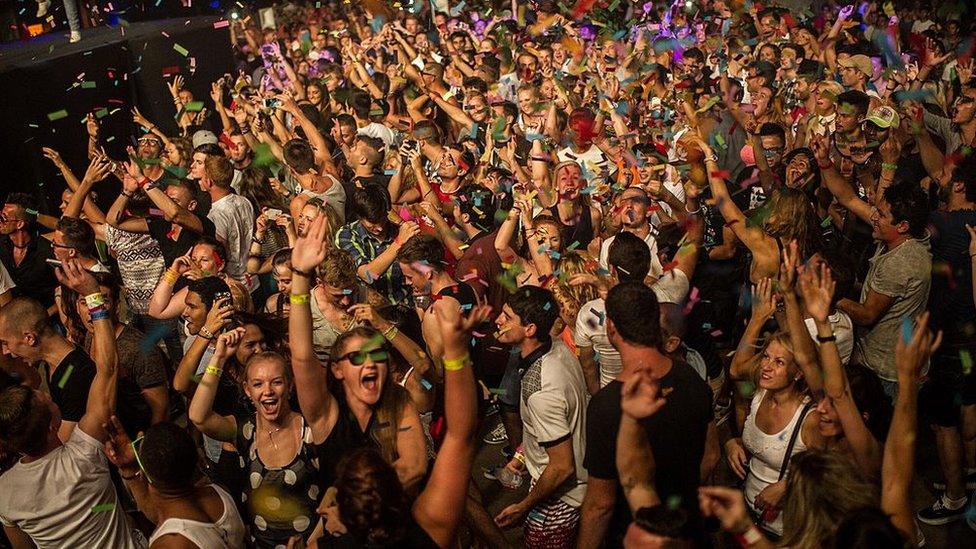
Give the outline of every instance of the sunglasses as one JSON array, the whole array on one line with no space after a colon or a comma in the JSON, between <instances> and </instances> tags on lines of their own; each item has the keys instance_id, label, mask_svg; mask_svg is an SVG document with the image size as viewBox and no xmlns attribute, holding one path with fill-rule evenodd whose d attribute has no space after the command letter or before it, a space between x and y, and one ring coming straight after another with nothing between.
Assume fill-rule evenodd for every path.
<instances>
[{"instance_id":1,"label":"sunglasses","mask_svg":"<svg viewBox=\"0 0 976 549\"><path fill-rule=\"evenodd\" d=\"M353 366L360 366L364 364L367 358L374 363L385 362L389 361L389 352L383 347L368 351L360 350L347 353L338 358L337 363L347 359Z\"/></svg>"}]
</instances>

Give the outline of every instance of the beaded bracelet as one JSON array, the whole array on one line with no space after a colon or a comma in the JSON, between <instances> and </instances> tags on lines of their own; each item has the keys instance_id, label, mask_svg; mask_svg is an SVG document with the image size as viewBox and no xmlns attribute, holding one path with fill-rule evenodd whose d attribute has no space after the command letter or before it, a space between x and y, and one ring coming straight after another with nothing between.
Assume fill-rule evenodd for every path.
<instances>
[{"instance_id":1,"label":"beaded bracelet","mask_svg":"<svg viewBox=\"0 0 976 549\"><path fill-rule=\"evenodd\" d=\"M306 293L302 294L289 294L289 300L291 304L301 305L302 304L308 304L310 299L310 294Z\"/></svg>"},{"instance_id":2,"label":"beaded bracelet","mask_svg":"<svg viewBox=\"0 0 976 549\"><path fill-rule=\"evenodd\" d=\"M461 370L466 366L470 366L472 363L469 354L457 359L444 359L443 362L444 369L450 371L457 371Z\"/></svg>"}]
</instances>

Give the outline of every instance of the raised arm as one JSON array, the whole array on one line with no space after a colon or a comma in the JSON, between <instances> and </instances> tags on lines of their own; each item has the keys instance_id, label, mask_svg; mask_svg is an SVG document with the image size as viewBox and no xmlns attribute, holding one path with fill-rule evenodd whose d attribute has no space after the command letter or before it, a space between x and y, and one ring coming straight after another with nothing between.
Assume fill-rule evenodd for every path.
<instances>
[{"instance_id":1,"label":"raised arm","mask_svg":"<svg viewBox=\"0 0 976 549\"><path fill-rule=\"evenodd\" d=\"M475 439L477 424L476 382L469 353L469 333L472 328L488 319L490 307L480 303L463 318L460 311L452 308L435 309L434 313L439 325L444 352L444 415L447 428L427 485L415 501L412 509L415 520L439 546L446 547L454 542L456 530L464 512L476 446Z\"/></svg>"},{"instance_id":2,"label":"raised arm","mask_svg":"<svg viewBox=\"0 0 976 549\"><path fill-rule=\"evenodd\" d=\"M816 159L820 167L823 181L825 185L841 206L852 212L867 224L871 224L872 206L859 198L850 184L841 174L829 157L828 145L825 137L814 137L811 143Z\"/></svg>"},{"instance_id":3,"label":"raised arm","mask_svg":"<svg viewBox=\"0 0 976 549\"><path fill-rule=\"evenodd\" d=\"M617 437L617 447L616 463L622 487L632 514L639 509L659 505L661 501L655 487L655 462L651 446L644 428L640 425L640 420L649 417L661 409L666 401L660 394L658 384L652 377L648 369L639 372L625 383L621 391L621 419Z\"/></svg>"},{"instance_id":4,"label":"raised arm","mask_svg":"<svg viewBox=\"0 0 976 549\"><path fill-rule=\"evenodd\" d=\"M214 355L206 368L195 391L188 410L188 416L198 430L210 437L225 442L234 442L237 431L237 421L233 415L223 416L212 411L217 391L219 380L223 372L224 366L229 358L234 355L245 333L245 328L239 327L219 335Z\"/></svg>"},{"instance_id":5,"label":"raised arm","mask_svg":"<svg viewBox=\"0 0 976 549\"><path fill-rule=\"evenodd\" d=\"M62 217L79 217L83 209L90 222L95 223L104 223L106 219L105 215L88 197L94 184L104 179L110 171L111 167L107 157L96 156L89 166L80 184L74 189L74 193L64 212Z\"/></svg>"},{"instance_id":6,"label":"raised arm","mask_svg":"<svg viewBox=\"0 0 976 549\"><path fill-rule=\"evenodd\" d=\"M208 314L204 325L200 330L181 360L174 375L173 382L173 388L189 398L194 394L198 381L196 374L199 365L209 345L228 323L231 316L234 312L234 307L229 297L214 301Z\"/></svg>"},{"instance_id":7,"label":"raised arm","mask_svg":"<svg viewBox=\"0 0 976 549\"><path fill-rule=\"evenodd\" d=\"M155 318L164 319L175 318L181 314L185 305L186 288L182 289L174 295L174 287L179 278L192 268L192 261L188 251L186 255L176 258L170 268L165 271L156 286L150 299L149 308L149 314Z\"/></svg>"},{"instance_id":8,"label":"raised arm","mask_svg":"<svg viewBox=\"0 0 976 549\"><path fill-rule=\"evenodd\" d=\"M916 540L915 514L911 506L909 490L914 471L914 460L916 437L918 387L921 368L927 363L930 356L940 345L943 334L934 335L927 328L929 314L926 312L919 316L909 341L905 341L903 333L898 339L895 350L895 360L899 389L895 403L893 416L885 446L882 469L881 507L883 512L891 517L891 521L905 536L911 543Z\"/></svg>"},{"instance_id":9,"label":"raised arm","mask_svg":"<svg viewBox=\"0 0 976 549\"><path fill-rule=\"evenodd\" d=\"M825 395L836 410L843 428L845 438L851 446L855 460L864 473L872 478L876 478L881 469L882 447L868 429L853 399L829 318L830 306L836 285L826 264L821 264L821 269L808 268L800 275L799 286L807 311L814 320L817 328L817 338L821 342L818 350L823 372L823 386Z\"/></svg>"},{"instance_id":10,"label":"raised arm","mask_svg":"<svg viewBox=\"0 0 976 549\"><path fill-rule=\"evenodd\" d=\"M818 392L823 388L823 381L821 371L819 367L817 349L807 330L802 309L795 293L795 286L797 271L800 261L795 239L788 244L783 250L779 281L779 291L784 301L788 332L793 348L794 357L802 371L806 382L811 391Z\"/></svg>"},{"instance_id":11,"label":"raised arm","mask_svg":"<svg viewBox=\"0 0 976 549\"><path fill-rule=\"evenodd\" d=\"M321 364L314 353L312 333L312 320L310 304L312 284L317 266L324 260L328 244L326 240L326 215L318 215L312 222L306 236L299 238L292 250L292 269L293 275L290 299L291 303L288 323L292 365L299 404L303 415L311 427L315 441L322 442L328 437L337 419L337 406L334 398L328 388L326 365Z\"/></svg>"},{"instance_id":12,"label":"raised arm","mask_svg":"<svg viewBox=\"0 0 976 549\"><path fill-rule=\"evenodd\" d=\"M753 287L752 298L752 313L748 324L743 334L730 366L730 374L735 380L751 379L759 363L756 353L756 343L764 325L773 315L776 309L775 298L772 288L772 281L768 278L763 278L758 284Z\"/></svg>"},{"instance_id":13,"label":"raised arm","mask_svg":"<svg viewBox=\"0 0 976 549\"><path fill-rule=\"evenodd\" d=\"M114 328L108 311L105 307L105 296L100 293L98 285L93 276L76 260L66 260L61 267L55 270L59 282L85 297L92 323L93 335L91 354L96 370L90 387L85 414L79 421L77 427L97 440L104 441L107 436L103 426L113 414L116 406L117 382L117 351Z\"/></svg>"}]
</instances>

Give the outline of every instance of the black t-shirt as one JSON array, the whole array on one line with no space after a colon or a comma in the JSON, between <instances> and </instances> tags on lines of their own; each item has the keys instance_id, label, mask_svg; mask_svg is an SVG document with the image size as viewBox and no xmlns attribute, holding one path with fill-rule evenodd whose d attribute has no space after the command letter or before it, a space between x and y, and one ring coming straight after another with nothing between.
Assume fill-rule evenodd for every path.
<instances>
[{"instance_id":1,"label":"black t-shirt","mask_svg":"<svg viewBox=\"0 0 976 549\"><path fill-rule=\"evenodd\" d=\"M974 340L972 335L966 333L967 329L976 318L976 308L973 301L972 272L972 263L969 253L970 237L965 225L976 225L976 210L934 211L929 217L933 265L929 303L929 310L932 316L930 322L934 329L940 329L946 332L947 340L953 343L968 339L971 344Z\"/></svg>"},{"instance_id":2,"label":"black t-shirt","mask_svg":"<svg viewBox=\"0 0 976 549\"><path fill-rule=\"evenodd\" d=\"M54 289L58 284L52 267L46 263L46 259L55 259L50 242L44 238L34 235L27 246L24 258L18 266L14 260L15 247L9 237L0 235L0 260L6 268L16 286L11 293L15 296L26 296L38 300L47 308L54 304Z\"/></svg>"},{"instance_id":3,"label":"black t-shirt","mask_svg":"<svg viewBox=\"0 0 976 549\"><path fill-rule=\"evenodd\" d=\"M700 465L703 457L708 426L713 419L712 394L709 387L687 363L675 361L671 369L659 382L662 396L666 397L666 404L659 412L641 422L648 436L656 464L656 488L663 502L670 505L673 501L694 515L698 510L697 492L700 482ZM591 397L587 410L585 466L590 477L608 480L618 480L616 465L616 441L621 416L620 399L622 383L614 380ZM619 547L632 519L624 494L618 482L615 508L605 537L607 547Z\"/></svg>"},{"instance_id":4,"label":"black t-shirt","mask_svg":"<svg viewBox=\"0 0 976 549\"><path fill-rule=\"evenodd\" d=\"M94 361L81 349L76 348L63 358L51 375L47 377L52 400L57 404L65 421L77 422L85 415L89 391L95 377L96 367ZM117 389L116 413L126 432L131 437L135 437L137 433L148 429L151 419L151 411L135 382L131 378L121 376L124 369L120 368Z\"/></svg>"},{"instance_id":5,"label":"black t-shirt","mask_svg":"<svg viewBox=\"0 0 976 549\"><path fill-rule=\"evenodd\" d=\"M175 240L170 236L173 230L173 224L162 217L150 216L146 218L150 234L159 244L166 266L171 265L175 259L186 254L195 243L203 236L215 237L216 230L214 224L204 215L197 215L203 227L203 234L197 233L184 227L180 231L178 236Z\"/></svg>"},{"instance_id":6,"label":"black t-shirt","mask_svg":"<svg viewBox=\"0 0 976 549\"><path fill-rule=\"evenodd\" d=\"M357 449L368 447L379 448L369 434L375 420L375 414L372 415L365 431L360 428L358 421L346 403L343 397L337 397L336 401L339 408L337 421L331 432L325 441L315 448L318 453L320 482L321 486L334 486L336 479L336 472L339 462L349 453Z\"/></svg>"}]
</instances>

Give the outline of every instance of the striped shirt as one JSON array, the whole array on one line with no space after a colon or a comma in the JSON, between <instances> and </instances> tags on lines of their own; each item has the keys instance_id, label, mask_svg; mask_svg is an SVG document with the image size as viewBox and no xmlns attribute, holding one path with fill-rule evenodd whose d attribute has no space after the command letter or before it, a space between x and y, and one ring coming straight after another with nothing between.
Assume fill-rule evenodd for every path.
<instances>
[{"instance_id":1,"label":"striped shirt","mask_svg":"<svg viewBox=\"0 0 976 549\"><path fill-rule=\"evenodd\" d=\"M350 254L355 261L358 267L368 264L385 251L392 243L397 232L392 228L384 238L378 238L365 229L363 225L357 221L341 226L336 234L335 240L336 246ZM393 304L409 304L410 293L398 263L394 261L386 271L380 274L374 273L370 280L366 280L371 286Z\"/></svg>"}]
</instances>

